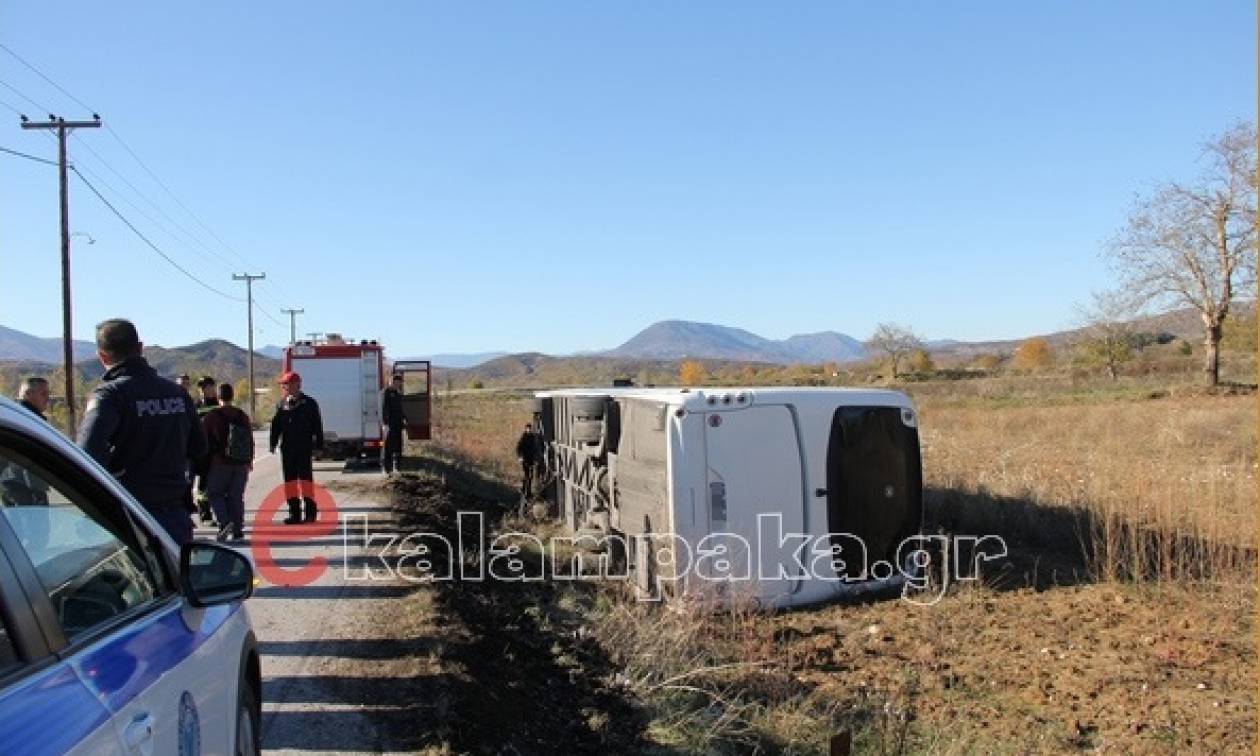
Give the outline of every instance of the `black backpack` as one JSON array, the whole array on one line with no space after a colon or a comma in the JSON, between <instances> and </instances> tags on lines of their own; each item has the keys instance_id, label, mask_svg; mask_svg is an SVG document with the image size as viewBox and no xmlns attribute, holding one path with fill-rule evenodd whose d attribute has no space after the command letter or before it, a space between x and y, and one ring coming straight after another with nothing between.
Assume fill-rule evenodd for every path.
<instances>
[{"instance_id":1,"label":"black backpack","mask_svg":"<svg viewBox=\"0 0 1260 756\"><path fill-rule=\"evenodd\" d=\"M239 412L236 417L228 419L227 435L223 455L228 461L238 463L249 463L253 461L254 455L254 444L253 431L243 412Z\"/></svg>"}]
</instances>

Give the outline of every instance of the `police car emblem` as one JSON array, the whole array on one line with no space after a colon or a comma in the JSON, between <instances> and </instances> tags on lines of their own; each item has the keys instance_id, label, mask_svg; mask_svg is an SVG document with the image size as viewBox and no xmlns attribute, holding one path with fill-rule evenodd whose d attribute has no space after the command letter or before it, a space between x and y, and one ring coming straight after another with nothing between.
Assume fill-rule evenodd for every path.
<instances>
[{"instance_id":1,"label":"police car emblem","mask_svg":"<svg viewBox=\"0 0 1260 756\"><path fill-rule=\"evenodd\" d=\"M200 727L198 711L190 692L186 691L181 695L178 725L178 750L179 756L198 756L200 752Z\"/></svg>"}]
</instances>

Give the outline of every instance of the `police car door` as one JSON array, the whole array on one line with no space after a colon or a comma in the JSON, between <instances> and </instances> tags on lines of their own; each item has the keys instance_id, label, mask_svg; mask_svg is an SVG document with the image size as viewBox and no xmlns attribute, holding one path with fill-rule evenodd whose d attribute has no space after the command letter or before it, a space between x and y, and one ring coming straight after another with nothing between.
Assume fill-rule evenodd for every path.
<instances>
[{"instance_id":1,"label":"police car door","mask_svg":"<svg viewBox=\"0 0 1260 756\"><path fill-rule=\"evenodd\" d=\"M38 591L33 571L20 577L6 556L21 549L4 517L0 517L0 753L54 754L69 753L95 754L115 751L119 747L108 709L94 698L70 665L53 654L35 616L35 606L26 599L25 587ZM9 486L4 506L15 506L13 489Z\"/></svg>"},{"instance_id":2,"label":"police car door","mask_svg":"<svg viewBox=\"0 0 1260 756\"><path fill-rule=\"evenodd\" d=\"M229 632L218 632L238 605L192 610L178 592L174 565L140 519L130 515L126 504L69 459L48 448L32 443L8 452L9 462L21 464L47 483L47 506L6 507L1 510L21 546L21 556L38 577L39 594L33 601L40 604L53 651L59 652L92 696L108 710L124 754L229 754L235 725L238 648L227 647Z\"/></svg>"}]
</instances>

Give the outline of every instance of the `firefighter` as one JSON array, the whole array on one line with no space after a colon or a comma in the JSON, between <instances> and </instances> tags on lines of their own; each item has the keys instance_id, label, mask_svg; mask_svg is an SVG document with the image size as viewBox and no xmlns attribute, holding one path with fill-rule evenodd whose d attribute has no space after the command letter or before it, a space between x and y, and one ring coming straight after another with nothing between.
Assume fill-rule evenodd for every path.
<instances>
[{"instance_id":1,"label":"firefighter","mask_svg":"<svg viewBox=\"0 0 1260 756\"><path fill-rule=\"evenodd\" d=\"M96 328L97 357L106 369L99 386L92 392L78 436L78 444L121 482L179 545L192 540L193 525L183 500L188 489L188 463L199 463L207 451L206 439L189 395L175 383L159 376L142 355L143 345L133 324L120 318L102 321Z\"/></svg>"},{"instance_id":2,"label":"firefighter","mask_svg":"<svg viewBox=\"0 0 1260 756\"><path fill-rule=\"evenodd\" d=\"M277 407L271 424L269 448L272 453L280 446L283 475L285 482L289 515L284 521L286 525L317 520L317 505L313 498L312 453L323 449L324 440L320 410L315 400L301 391L301 376L295 372L286 372L281 376L280 383L284 395ZM302 508L305 503L305 515Z\"/></svg>"},{"instance_id":3,"label":"firefighter","mask_svg":"<svg viewBox=\"0 0 1260 756\"><path fill-rule=\"evenodd\" d=\"M392 376L391 385L382 390L381 405L381 417L385 436L381 456L381 466L383 472L386 476L396 470L401 471L402 431L407 422L403 410L402 395L404 382L403 375L397 373Z\"/></svg>"}]
</instances>

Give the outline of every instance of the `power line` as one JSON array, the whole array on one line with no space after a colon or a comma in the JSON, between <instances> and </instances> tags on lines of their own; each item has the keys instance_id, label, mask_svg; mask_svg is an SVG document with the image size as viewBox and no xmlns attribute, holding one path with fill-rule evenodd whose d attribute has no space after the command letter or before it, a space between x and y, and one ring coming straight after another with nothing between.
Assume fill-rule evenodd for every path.
<instances>
[{"instance_id":1,"label":"power line","mask_svg":"<svg viewBox=\"0 0 1260 756\"><path fill-rule=\"evenodd\" d=\"M59 165L56 161L50 160L0 146L0 152L5 153L37 162L53 166Z\"/></svg>"},{"instance_id":2,"label":"power line","mask_svg":"<svg viewBox=\"0 0 1260 756\"><path fill-rule=\"evenodd\" d=\"M246 259L214 233L196 214L191 211L147 165L121 137L117 132L107 126L106 129L131 156L158 186L206 232L241 262L249 263Z\"/></svg>"},{"instance_id":3,"label":"power line","mask_svg":"<svg viewBox=\"0 0 1260 756\"><path fill-rule=\"evenodd\" d=\"M86 149L106 168L116 176L139 197L177 229L182 232L185 238L205 250L217 260L222 263L231 266L233 263L209 247L191 233L140 190L85 141L79 140L80 144Z\"/></svg>"},{"instance_id":4,"label":"power line","mask_svg":"<svg viewBox=\"0 0 1260 756\"><path fill-rule=\"evenodd\" d=\"M182 202L170 189L148 166L111 126L106 123L105 128L155 183L211 237L230 253L243 263L250 264L246 258L229 245ZM92 112L97 112L34 65L6 45L0 44L1 49L39 77L78 105ZM266 278L263 282L284 295L282 288ZM154 203L138 191L130 182L125 182L147 202L155 207ZM98 155L96 156L113 172L118 173ZM33 100L14 89L19 95L35 104ZM163 215L175 223L164 211ZM183 231L191 238L195 238L185 230ZM284 326L278 321L274 321L279 325ZM21 113L14 108L15 113Z\"/></svg>"},{"instance_id":5,"label":"power line","mask_svg":"<svg viewBox=\"0 0 1260 756\"><path fill-rule=\"evenodd\" d=\"M49 112L48 108L35 101L12 85L0 79L0 86L5 87L43 113Z\"/></svg>"},{"instance_id":6,"label":"power line","mask_svg":"<svg viewBox=\"0 0 1260 756\"><path fill-rule=\"evenodd\" d=\"M248 260L210 228L205 222L176 196L172 190L158 177L120 135L107 124L105 128L144 171L166 194L177 205L206 233L235 258L248 266L253 265ZM286 294L279 285L271 279L263 279L262 284L267 288L276 289L276 295L282 295ZM268 318L279 325L284 326L268 314ZM279 305L281 301L273 298L273 303ZM224 259L216 254L219 259ZM265 296L271 296L263 292Z\"/></svg>"},{"instance_id":7,"label":"power line","mask_svg":"<svg viewBox=\"0 0 1260 756\"><path fill-rule=\"evenodd\" d=\"M147 212L141 207L127 198L125 194L121 192L106 180L102 176L85 165L81 168L88 173L94 180L100 184L106 189L113 193L123 202L129 206L162 232L178 243L184 244L184 241L177 235ZM284 328L285 324L280 320L268 312L264 310L263 313L270 321L278 327ZM131 186L130 182L127 182L125 177L124 177L119 174L119 178ZM236 298L226 295L227 296L234 301L242 301L238 298ZM223 294L212 287L206 286L217 293ZM163 213L163 215L174 223L173 219L171 219ZM80 178L87 179L80 172ZM142 197L144 196L137 190L136 193ZM158 212L162 212L161 209L155 206ZM180 269L187 275L187 271L182 268ZM94 188L92 189L100 195L99 191ZM144 238L146 242L151 244L147 238ZM78 164L76 160L76 173L77 171ZM193 238L194 242L196 240L189 234L189 238ZM203 255L201 256L205 259L209 259ZM219 260L224 261L220 256ZM205 286L204 282L198 282L201 283ZM188 234L186 230L184 234Z\"/></svg>"},{"instance_id":8,"label":"power line","mask_svg":"<svg viewBox=\"0 0 1260 756\"><path fill-rule=\"evenodd\" d=\"M87 105L50 78L32 64L27 61L7 46L0 44L0 48L6 52L59 91L77 104L90 112L97 112L96 110Z\"/></svg>"},{"instance_id":9,"label":"power line","mask_svg":"<svg viewBox=\"0 0 1260 756\"><path fill-rule=\"evenodd\" d=\"M245 300L230 295L201 280L175 261L150 240L115 207L76 167L70 167L79 178L102 202L121 221L139 238L156 253L184 275L204 288L221 297L230 301L240 302Z\"/></svg>"}]
</instances>

